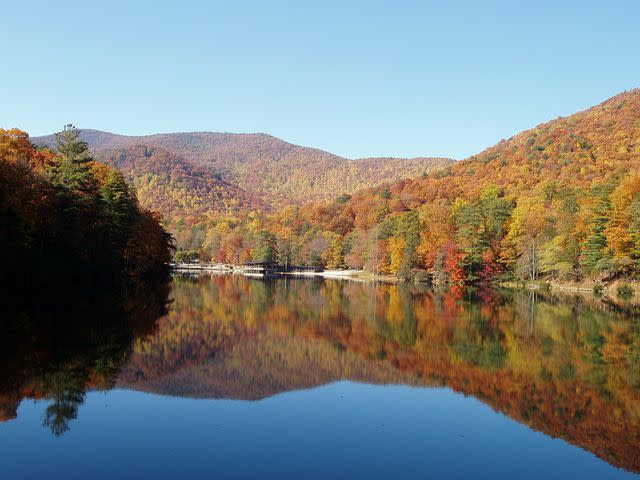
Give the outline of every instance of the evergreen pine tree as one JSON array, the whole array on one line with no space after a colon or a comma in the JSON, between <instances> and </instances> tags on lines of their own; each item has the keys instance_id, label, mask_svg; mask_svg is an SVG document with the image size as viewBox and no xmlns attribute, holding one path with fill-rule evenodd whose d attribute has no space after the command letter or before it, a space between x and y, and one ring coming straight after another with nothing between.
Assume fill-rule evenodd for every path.
<instances>
[{"instance_id":1,"label":"evergreen pine tree","mask_svg":"<svg viewBox=\"0 0 640 480\"><path fill-rule=\"evenodd\" d=\"M59 155L58 159L48 167L46 175L50 183L61 190L61 196L71 201L69 207L79 203L86 203L94 200L97 188L97 182L91 170L93 160L86 143L80 139L80 131L70 124L65 126L62 132L56 134L56 150Z\"/></svg>"},{"instance_id":2,"label":"evergreen pine tree","mask_svg":"<svg viewBox=\"0 0 640 480\"><path fill-rule=\"evenodd\" d=\"M588 232L586 237L582 243L580 263L587 273L591 274L604 271L610 266L611 255L607 248L607 240L604 232L607 226L611 209L611 205L610 196L612 189L609 185L595 187L592 191L592 195L596 197L596 203L593 209L593 215L590 222Z\"/></svg>"}]
</instances>

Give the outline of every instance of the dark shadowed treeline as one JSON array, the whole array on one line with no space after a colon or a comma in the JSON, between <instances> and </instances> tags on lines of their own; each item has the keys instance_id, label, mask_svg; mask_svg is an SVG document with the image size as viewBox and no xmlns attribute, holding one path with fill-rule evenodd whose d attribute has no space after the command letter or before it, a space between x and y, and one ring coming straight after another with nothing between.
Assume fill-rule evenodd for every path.
<instances>
[{"instance_id":1,"label":"dark shadowed treeline","mask_svg":"<svg viewBox=\"0 0 640 480\"><path fill-rule=\"evenodd\" d=\"M79 140L79 131L69 125L57 136L55 149L36 149L30 142L27 134L19 130L0 130L0 250L3 256L2 280L23 281L36 283L49 282L52 274L110 280L125 278L137 279L166 273L170 257L171 239L161 225L156 215L139 207L135 193L118 171L92 159L84 142Z\"/></svg>"},{"instance_id":2,"label":"dark shadowed treeline","mask_svg":"<svg viewBox=\"0 0 640 480\"><path fill-rule=\"evenodd\" d=\"M61 435L69 429L89 389L107 390L113 388L120 370L128 360L134 338L149 335L155 327L155 320L165 313L169 283L156 283L151 287L138 285L125 292L119 289L72 288L63 282L63 286L48 293L43 291L36 302L32 296L13 295L4 305L0 325L0 421L6 421L16 417L19 403L23 397L50 399L42 423L56 435Z\"/></svg>"}]
</instances>

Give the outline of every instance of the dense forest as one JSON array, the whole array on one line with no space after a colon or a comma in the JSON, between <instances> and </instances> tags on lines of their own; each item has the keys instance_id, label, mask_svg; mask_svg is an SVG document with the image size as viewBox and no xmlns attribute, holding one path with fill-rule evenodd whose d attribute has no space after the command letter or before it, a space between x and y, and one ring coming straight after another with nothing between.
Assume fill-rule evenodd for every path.
<instances>
[{"instance_id":1,"label":"dense forest","mask_svg":"<svg viewBox=\"0 0 640 480\"><path fill-rule=\"evenodd\" d=\"M295 146L266 135L198 133L127 137L94 131L84 133L98 158L122 170L133 183L143 206L159 211L178 248L177 258L238 264L251 259L334 268L360 269L401 279L428 278L455 283L547 279L605 282L619 278L638 279L640 268L640 90L622 93L591 109L543 124L521 133L461 162L429 159L365 159L349 161L318 150ZM114 180L123 181L120 175L99 163L69 163L89 170L94 183L92 195L61 184L57 156L46 149L37 150L17 133L4 133L6 143L21 141L29 152L11 168L24 168L39 188L58 188L56 195L41 194L40 198L71 201L73 208L61 207L73 228L65 227L61 246L88 233L107 246L99 251L116 251L124 245L123 227L106 228L114 218L149 218L146 212L122 217L99 215L89 231L80 230L88 225L71 218L87 218L89 209L107 205ZM23 225L24 237L4 234L7 240L38 246L37 233L26 230L45 228L53 217L37 209L49 205L45 202L36 208L10 215L23 215L26 220L3 225ZM41 137L33 142L50 145L53 137ZM91 263L116 257L102 254L91 259ZM135 204L135 196L127 186L125 195ZM315 204L308 201L328 196L332 199ZM17 177L5 171L4 183ZM93 250L82 247L86 260ZM26 218L41 215L43 221ZM3 209L12 213L18 206Z\"/></svg>"},{"instance_id":2,"label":"dense forest","mask_svg":"<svg viewBox=\"0 0 640 480\"><path fill-rule=\"evenodd\" d=\"M373 158L350 160L322 150L294 145L267 134L242 134L207 132L176 133L141 136L126 136L91 130L84 130L83 138L98 158L109 163L115 151L124 150L132 161L144 161L144 150L130 147L143 146L150 150L156 149L168 152L195 168L193 177L198 178L199 167L205 167L215 174L216 178L262 199L265 206L278 207L287 204L299 204L332 199L336 193L351 193L357 190L418 175L451 164L453 160L442 158ZM55 140L53 136L33 138L37 144L49 145ZM145 172L141 170L129 173L133 181ZM211 206L214 211L229 211L221 204ZM164 176L171 179L172 175L169 169ZM157 190L156 195L163 195L162 190Z\"/></svg>"},{"instance_id":3,"label":"dense forest","mask_svg":"<svg viewBox=\"0 0 640 480\"><path fill-rule=\"evenodd\" d=\"M135 145L127 148L112 150L102 150L98 154L101 161L120 170L131 181L142 204L147 208L162 213L164 223L173 231L179 231L185 225L192 226L208 218L214 217L223 212L245 212L265 207L258 195L244 190L233 183L228 182L208 168L193 164L161 147L149 147L142 145Z\"/></svg>"},{"instance_id":4,"label":"dense forest","mask_svg":"<svg viewBox=\"0 0 640 480\"><path fill-rule=\"evenodd\" d=\"M4 280L17 276L36 283L40 281L50 282L50 274L80 276L88 281L99 278L108 281L137 280L166 273L171 256L171 238L161 225L157 215L140 207L135 193L120 171L92 159L86 143L79 139L80 132L69 124L56 138L55 149L35 148L24 131L0 129L0 247L4 255L2 274Z\"/></svg>"},{"instance_id":5,"label":"dense forest","mask_svg":"<svg viewBox=\"0 0 640 480\"><path fill-rule=\"evenodd\" d=\"M350 160L321 150L293 145L266 134L237 134L206 132L163 134L143 136L124 136L93 130L83 130L81 136L97 159L122 171L127 179L136 187L138 197L142 206L162 214L165 227L175 236L177 246L188 249L193 244L201 244L204 239L202 234L205 223L217 219L246 215L253 211L273 211L286 206L333 199L336 194L348 193L432 171L451 164L453 160L442 158L371 158ZM55 142L55 135L32 138L35 145L52 146Z\"/></svg>"},{"instance_id":6,"label":"dense forest","mask_svg":"<svg viewBox=\"0 0 640 480\"><path fill-rule=\"evenodd\" d=\"M541 125L503 141L473 157L419 177L336 197L331 202L283 208L273 215L253 211L243 215L229 215L196 225L188 232L181 232L179 244L201 259L233 263L249 260L279 260L285 263L318 264L328 268L363 268L372 272L393 275L403 279L430 274L439 279L455 282L476 282L504 279L536 280L542 277L576 281L586 278L604 281L620 277L639 278L640 268L640 89L621 94L591 109Z\"/></svg>"}]
</instances>

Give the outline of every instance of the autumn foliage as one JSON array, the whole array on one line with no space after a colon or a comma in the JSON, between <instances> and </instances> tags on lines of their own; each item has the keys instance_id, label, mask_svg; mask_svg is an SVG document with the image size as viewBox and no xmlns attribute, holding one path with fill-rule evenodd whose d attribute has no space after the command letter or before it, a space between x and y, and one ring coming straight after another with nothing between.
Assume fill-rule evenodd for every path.
<instances>
[{"instance_id":1,"label":"autumn foliage","mask_svg":"<svg viewBox=\"0 0 640 480\"><path fill-rule=\"evenodd\" d=\"M521 133L461 162L387 159L354 160L350 162L322 151L294 146L269 136L202 133L126 137L93 131L86 134L99 158L120 169L134 185L143 206L162 213L164 224L175 237L178 258L236 264L264 256L264 238L270 238L269 257L284 264L301 264L335 268L356 268L404 279L431 277L440 281L476 283L499 279L533 281L541 279L610 281L620 277L640 278L640 186L638 164L640 153L640 90L633 90L612 98L599 105L566 118L560 118ZM23 157L31 175L44 175L56 161L47 149L26 154L18 136L3 140L7 163ZM48 203L33 206L23 220L45 223L54 217L38 209L57 208ZM19 191L14 198L47 186L31 180L32 188ZM33 227L16 221L5 222L21 232ZM396 180L416 174L417 165L426 171L413 179ZM37 140L50 145L52 136ZM427 172L426 165L444 167ZM83 197L81 184L74 190ZM18 178L7 170L3 174Z\"/></svg>"},{"instance_id":2,"label":"autumn foliage","mask_svg":"<svg viewBox=\"0 0 640 480\"><path fill-rule=\"evenodd\" d=\"M428 270L434 277L459 282L486 282L497 278L531 280L546 278L577 280L588 278L604 281L622 277L640 277L640 122L640 90L633 90L610 99L591 109L541 125L503 141L479 154L432 173L344 196L337 196L335 201L281 209L275 214L260 213L223 219L211 219L199 226L206 241L188 244L206 260L229 261L219 248L225 234L243 237L242 249L251 251L256 241L255 232L266 229L273 233L293 262L310 263L317 261L339 265L407 278L416 270Z\"/></svg>"}]
</instances>

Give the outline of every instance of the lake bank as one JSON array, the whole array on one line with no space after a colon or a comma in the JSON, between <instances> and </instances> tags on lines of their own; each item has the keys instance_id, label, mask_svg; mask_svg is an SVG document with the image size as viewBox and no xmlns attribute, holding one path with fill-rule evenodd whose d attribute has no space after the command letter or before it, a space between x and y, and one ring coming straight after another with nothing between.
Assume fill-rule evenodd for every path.
<instances>
[{"instance_id":1,"label":"lake bank","mask_svg":"<svg viewBox=\"0 0 640 480\"><path fill-rule=\"evenodd\" d=\"M596 298L609 301L617 305L635 306L640 304L640 282L632 281L623 279L605 283L592 280L585 280L581 282L568 282L548 281L526 282L501 282L497 285L504 288L515 289L546 290L555 293L570 295L578 295L590 298Z\"/></svg>"},{"instance_id":2,"label":"lake bank","mask_svg":"<svg viewBox=\"0 0 640 480\"><path fill-rule=\"evenodd\" d=\"M613 301L622 300L626 303L640 303L640 282L622 279L606 283L589 280L585 280L581 282L565 282L541 280L534 282L498 282L497 286L505 288L524 288L534 290L538 289L569 294L579 294L589 296L599 296L611 299ZM397 276L376 274L363 270L331 269L320 271L295 271L279 272L276 276L289 276L311 278L315 277L363 282L401 283ZM264 275L252 273L245 266L222 264L201 264L175 263L170 266L177 272L202 272L232 274L240 274L252 277L263 277ZM619 294L620 287L631 289L631 295ZM596 294L596 286L601 287Z\"/></svg>"},{"instance_id":3,"label":"lake bank","mask_svg":"<svg viewBox=\"0 0 640 480\"><path fill-rule=\"evenodd\" d=\"M362 270L334 269L319 271L296 270L279 272L275 275L281 276L316 277L347 280L367 282L380 282L395 283L399 281L396 276L386 275L378 275ZM247 267L239 265L218 264L178 263L171 263L172 270L176 272L206 272L215 273L238 274L255 277L264 275L257 274Z\"/></svg>"}]
</instances>

